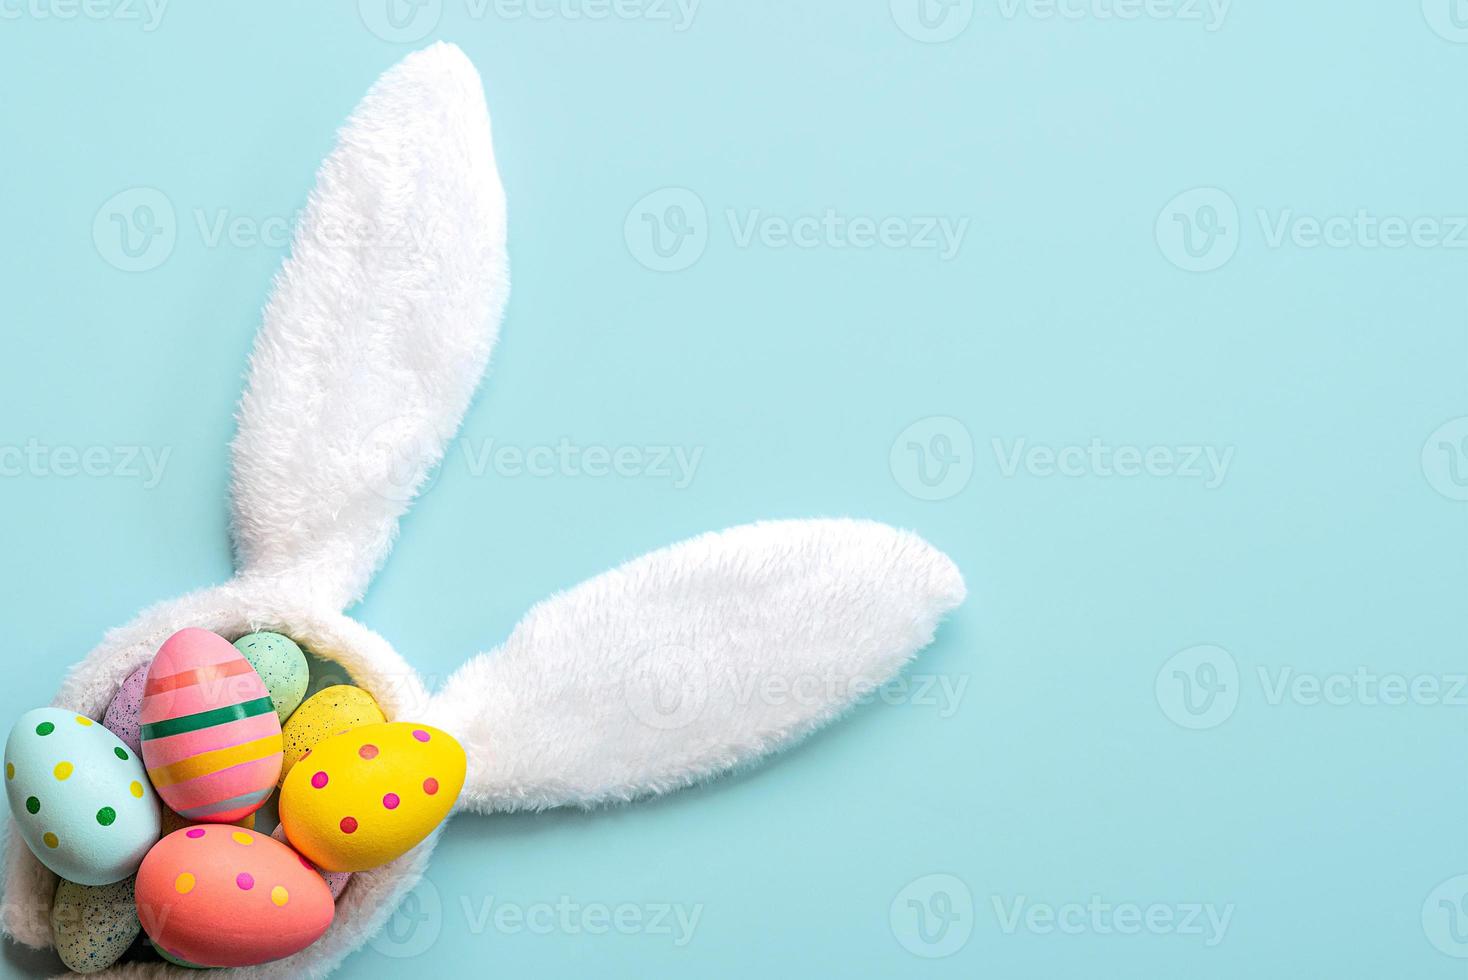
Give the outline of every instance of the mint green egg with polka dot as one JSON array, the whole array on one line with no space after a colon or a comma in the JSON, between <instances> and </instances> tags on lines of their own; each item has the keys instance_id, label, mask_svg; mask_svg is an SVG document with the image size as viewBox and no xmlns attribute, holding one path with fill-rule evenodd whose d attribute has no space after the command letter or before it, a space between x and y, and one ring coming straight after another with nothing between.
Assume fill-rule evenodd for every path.
<instances>
[{"instance_id":1,"label":"mint green egg with polka dot","mask_svg":"<svg viewBox=\"0 0 1468 980\"><path fill-rule=\"evenodd\" d=\"M233 644L254 668L265 684L282 726L302 701L309 685L309 667L301 647L288 637L275 632L256 632L242 636Z\"/></svg>"},{"instance_id":2,"label":"mint green egg with polka dot","mask_svg":"<svg viewBox=\"0 0 1468 980\"><path fill-rule=\"evenodd\" d=\"M132 876L161 833L161 807L140 758L98 720L62 708L40 708L24 714L10 731L4 750L5 784L13 822L22 839L43 865L67 881L83 886L109 885Z\"/></svg>"}]
</instances>

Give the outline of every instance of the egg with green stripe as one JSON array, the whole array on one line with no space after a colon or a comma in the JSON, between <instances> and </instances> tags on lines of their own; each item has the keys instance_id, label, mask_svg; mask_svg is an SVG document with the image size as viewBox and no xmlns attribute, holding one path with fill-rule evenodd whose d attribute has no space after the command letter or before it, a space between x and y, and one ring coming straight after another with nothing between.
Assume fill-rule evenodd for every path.
<instances>
[{"instance_id":1,"label":"egg with green stripe","mask_svg":"<svg viewBox=\"0 0 1468 980\"><path fill-rule=\"evenodd\" d=\"M148 670L139 718L142 756L151 782L167 806L191 822L230 823L257 810L269 797L283 765L280 722L266 685L249 661L223 637L203 629L185 629L171 636L159 650Z\"/></svg>"}]
</instances>

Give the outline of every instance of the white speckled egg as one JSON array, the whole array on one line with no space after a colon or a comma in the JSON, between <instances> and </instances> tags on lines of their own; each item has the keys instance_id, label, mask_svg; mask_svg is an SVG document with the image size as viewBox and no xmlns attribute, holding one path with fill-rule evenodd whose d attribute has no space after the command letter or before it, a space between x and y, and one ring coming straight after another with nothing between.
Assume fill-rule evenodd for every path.
<instances>
[{"instance_id":1,"label":"white speckled egg","mask_svg":"<svg viewBox=\"0 0 1468 980\"><path fill-rule=\"evenodd\" d=\"M130 877L110 885L88 886L64 880L59 883L50 914L50 920L57 950L64 964L75 973L91 973L110 967L127 951L141 930L134 898L134 879Z\"/></svg>"},{"instance_id":2,"label":"white speckled egg","mask_svg":"<svg viewBox=\"0 0 1468 980\"><path fill-rule=\"evenodd\" d=\"M24 714L11 731L4 752L7 797L18 833L42 864L66 880L82 885L103 885L117 882L133 874L160 835L160 805L140 760L113 733L91 719L60 708L40 708Z\"/></svg>"}]
</instances>

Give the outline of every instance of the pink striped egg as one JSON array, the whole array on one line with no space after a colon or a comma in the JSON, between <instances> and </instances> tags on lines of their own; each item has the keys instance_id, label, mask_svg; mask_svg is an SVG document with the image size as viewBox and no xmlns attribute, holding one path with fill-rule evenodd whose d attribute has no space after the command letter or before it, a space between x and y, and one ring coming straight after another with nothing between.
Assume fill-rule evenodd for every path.
<instances>
[{"instance_id":1,"label":"pink striped egg","mask_svg":"<svg viewBox=\"0 0 1468 980\"><path fill-rule=\"evenodd\" d=\"M165 804L190 822L231 823L255 811L270 797L282 765L281 727L266 685L243 655L224 638L203 629L185 629L171 636L158 651L148 671L139 718L142 756L150 779Z\"/></svg>"}]
</instances>

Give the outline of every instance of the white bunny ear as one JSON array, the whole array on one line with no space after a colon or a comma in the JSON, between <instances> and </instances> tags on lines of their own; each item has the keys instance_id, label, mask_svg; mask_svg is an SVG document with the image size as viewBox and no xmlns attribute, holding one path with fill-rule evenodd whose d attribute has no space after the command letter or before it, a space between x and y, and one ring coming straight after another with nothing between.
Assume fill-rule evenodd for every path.
<instances>
[{"instance_id":1,"label":"white bunny ear","mask_svg":"<svg viewBox=\"0 0 1468 980\"><path fill-rule=\"evenodd\" d=\"M323 166L266 310L234 441L234 533L243 574L298 575L304 587L343 606L360 596L395 538L399 519L455 433L485 368L508 293L505 210L480 78L464 54L452 45L438 44L410 55L380 78L352 115Z\"/></svg>"},{"instance_id":2,"label":"white bunny ear","mask_svg":"<svg viewBox=\"0 0 1468 980\"><path fill-rule=\"evenodd\" d=\"M432 706L440 723L463 740L470 755L470 774L461 798L464 808L484 812L621 801L679 788L784 747L821 725L889 679L932 638L940 618L964 599L964 584L952 561L915 536L872 522L830 520L761 523L708 535L647 555L540 604L529 613L500 650L473 659L451 678Z\"/></svg>"}]
</instances>

